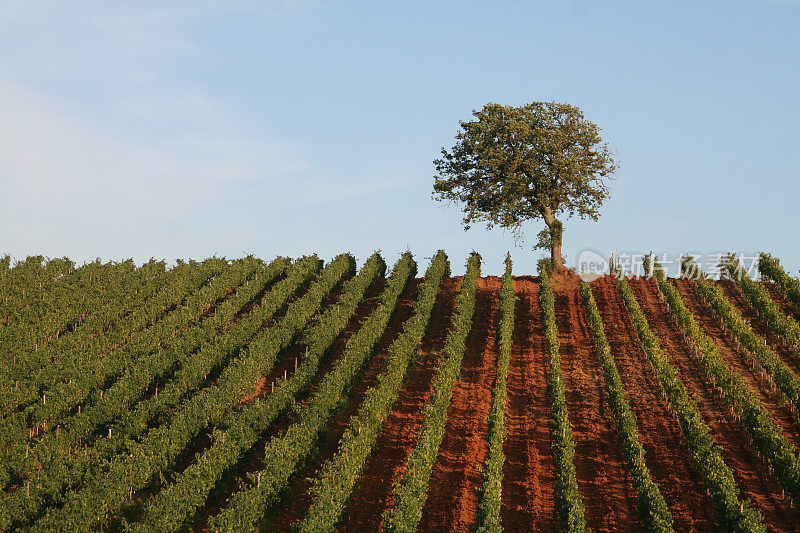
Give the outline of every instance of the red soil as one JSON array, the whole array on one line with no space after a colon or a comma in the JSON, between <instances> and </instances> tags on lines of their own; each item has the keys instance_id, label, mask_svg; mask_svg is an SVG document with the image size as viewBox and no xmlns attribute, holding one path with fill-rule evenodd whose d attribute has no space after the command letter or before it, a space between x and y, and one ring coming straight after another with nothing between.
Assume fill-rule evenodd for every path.
<instances>
[{"instance_id":1,"label":"red soil","mask_svg":"<svg viewBox=\"0 0 800 533\"><path fill-rule=\"evenodd\" d=\"M693 350L679 328L671 319L671 311L659 297L655 281L651 279L631 278L630 284L652 330L659 337L662 349L670 358L690 396L695 402L716 443L720 446L725 462L732 470L742 498L747 498L764 513L765 521L773 531L794 531L797 525L795 511L791 510L789 501L781 497L781 489L748 441L744 430L733 418L723 398L719 396L695 359Z\"/></svg>"},{"instance_id":2,"label":"red soil","mask_svg":"<svg viewBox=\"0 0 800 533\"><path fill-rule=\"evenodd\" d=\"M662 392L659 381L640 342L613 277L607 276L592 282L593 293L604 323L605 333L621 377L630 406L636 416L640 437L640 441L646 452L646 463L666 502L673 515L675 530L680 531L712 530L716 521L711 502L706 493L705 486L691 463L691 458L687 449L682 443L682 432L677 418L672 411L668 400Z\"/></svg>"},{"instance_id":3,"label":"red soil","mask_svg":"<svg viewBox=\"0 0 800 533\"><path fill-rule=\"evenodd\" d=\"M362 377L355 385L343 409L329 424L313 459L293 477L290 485L288 502L286 506L277 511L271 521L271 531L290 531L294 524L298 523L311 503L311 494L309 490L313 480L324 463L333 457L338 450L339 442L353 415L357 412L368 390L376 384L378 376L385 371L386 356L389 348L402 330L403 324L413 313L413 306L421 278L410 280L400 298L396 309L387 327L373 351L373 357L366 367Z\"/></svg>"},{"instance_id":4,"label":"red soil","mask_svg":"<svg viewBox=\"0 0 800 533\"><path fill-rule=\"evenodd\" d=\"M252 393L248 394L238 400L241 403L246 403L258 397L261 397L266 391L268 387L267 383L267 377L261 376L257 381L255 385Z\"/></svg>"},{"instance_id":5,"label":"red soil","mask_svg":"<svg viewBox=\"0 0 800 533\"><path fill-rule=\"evenodd\" d=\"M584 499L586 520L589 527L596 531L640 531L636 495L606 395L604 381L590 332L577 277L570 277L559 281L554 288L556 317L569 416L576 445L575 464L579 489Z\"/></svg>"},{"instance_id":6,"label":"red soil","mask_svg":"<svg viewBox=\"0 0 800 533\"><path fill-rule=\"evenodd\" d=\"M507 435L504 446L505 462L503 468L503 477L501 517L504 528L510 531L558 531L558 518L555 511L554 490L556 479L554 461L551 448L550 403L547 394L547 346L542 331L541 308L539 302L539 284L534 278L521 277L514 280L514 289L518 298L515 309L515 325L508 373L507 388L508 397L506 413Z\"/></svg>"},{"instance_id":7,"label":"red soil","mask_svg":"<svg viewBox=\"0 0 800 533\"><path fill-rule=\"evenodd\" d=\"M423 340L416 363L411 368L398 398L389 415L372 454L365 464L364 469L343 512L339 529L343 531L362 532L379 530L383 513L392 503L392 487L404 472L406 459L416 443L418 431L422 421L422 411L430 396L430 384L436 365L438 353L443 347L461 277L445 279L433 310L427 334Z\"/></svg>"},{"instance_id":8,"label":"red soil","mask_svg":"<svg viewBox=\"0 0 800 533\"><path fill-rule=\"evenodd\" d=\"M617 431L576 278L570 275L554 278L559 339L569 413L575 438L578 485L585 500L587 524L596 531L641 530L636 495ZM560 524L554 506L555 468L551 451L550 402L546 392L547 348L543 337L537 279L525 276L516 278L513 286L518 296L508 381L507 424L501 517L506 531L555 531ZM483 463L487 452L487 421L496 374L496 330L500 282L496 277L480 278L476 312L461 371L448 412L446 431L434 468L420 530L459 531L474 530ZM679 426L664 396L612 279L603 277L592 284L607 336L640 431L648 465L675 518L676 531L713 530L718 519L683 443ZM652 280L633 278L629 282L650 324L699 409L745 497L762 510L770 531L798 531L797 511L748 440L744 430L706 376L690 344L673 321ZM424 406L429 401L430 385L448 328L461 278L446 279L421 349L342 516L341 531L379 531L383 512L392 504L393 485L404 472L406 459L416 443ZM341 436L375 379L385 370L385 352L410 314L420 279L411 282L363 374L319 442L308 463L293 477L284 500L268 511L262 529L288 532L308 508L310 483L321 466L336 452ZM753 369L690 282L675 281L692 313L734 370L739 373L794 445L800 445L800 434L792 414L761 374ZM263 437L214 490L190 527L195 530L206 528L208 516L216 515L242 483L248 483L246 474L262 468L263 448L268 439L284 431L296 416L288 410L270 427L263 428ZM346 341L375 307L385 280L375 280L311 384L297 399L305 403L324 375L341 355ZM800 360L766 324L734 283L720 282L726 295L793 370L800 372ZM294 357L301 357L306 348L297 341L240 402L254 402L270 394L272 381L294 374ZM168 479L192 462L210 443L207 431L199 435L164 476ZM125 511L127 518L138 518L141 503L160 489L156 484L139 492L139 502ZM766 286L786 314L798 313L772 285ZM326 309L341 291L341 283L323 301ZM285 305L271 322L286 314ZM217 371L204 386L213 386ZM306 283L294 299L309 289Z\"/></svg>"},{"instance_id":9,"label":"red soil","mask_svg":"<svg viewBox=\"0 0 800 533\"><path fill-rule=\"evenodd\" d=\"M497 351L496 346L498 304L501 284L498 277L486 277L478 279L475 312L471 330L467 338L460 376L454 387L448 411L447 424L437 460L432 470L427 498L419 528L423 531L473 531L477 519L478 497L483 478L482 470L488 450L487 444L488 418L491 408L491 395L496 376Z\"/></svg>"},{"instance_id":10,"label":"red soil","mask_svg":"<svg viewBox=\"0 0 800 533\"><path fill-rule=\"evenodd\" d=\"M796 447L800 444L800 434L797 430L795 418L791 410L781 399L776 388L769 384L765 375L754 369L741 351L737 349L731 334L723 330L720 323L710 306L705 301L693 283L685 280L676 280L676 286L680 290L688 309L695 315L696 319L708 336L712 338L718 350L734 372L738 373L767 411L772 414L772 419L783 432L790 442Z\"/></svg>"},{"instance_id":11,"label":"red soil","mask_svg":"<svg viewBox=\"0 0 800 533\"><path fill-rule=\"evenodd\" d=\"M754 332L766 340L768 345L780 358L786 365L796 373L800 374L800 356L793 351L783 337L770 329L766 321L752 305L747 297L735 283L729 280L718 281L720 287L731 302L749 322Z\"/></svg>"}]
</instances>

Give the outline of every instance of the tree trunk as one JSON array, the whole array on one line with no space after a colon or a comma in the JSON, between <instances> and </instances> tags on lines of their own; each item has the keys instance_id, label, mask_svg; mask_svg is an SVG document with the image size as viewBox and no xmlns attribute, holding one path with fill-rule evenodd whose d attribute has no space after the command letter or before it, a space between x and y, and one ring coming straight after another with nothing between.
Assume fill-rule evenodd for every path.
<instances>
[{"instance_id":1,"label":"tree trunk","mask_svg":"<svg viewBox=\"0 0 800 533\"><path fill-rule=\"evenodd\" d=\"M563 228L562 222L555 218L555 213L547 206L543 206L542 212L543 218L549 229L551 238L550 242L551 246L551 266L553 275L563 273L566 269L563 263L562 252Z\"/></svg>"},{"instance_id":2,"label":"tree trunk","mask_svg":"<svg viewBox=\"0 0 800 533\"><path fill-rule=\"evenodd\" d=\"M551 254L552 274L558 274L563 273L566 269L563 263L562 252L563 229L560 221L555 220L553 224L549 226L551 233Z\"/></svg>"}]
</instances>

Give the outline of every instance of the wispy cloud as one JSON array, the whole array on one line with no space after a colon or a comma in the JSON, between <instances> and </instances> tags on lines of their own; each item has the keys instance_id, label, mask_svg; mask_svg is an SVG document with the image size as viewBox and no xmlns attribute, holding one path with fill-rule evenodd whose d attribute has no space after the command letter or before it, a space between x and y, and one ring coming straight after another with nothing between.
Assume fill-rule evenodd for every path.
<instances>
[{"instance_id":1,"label":"wispy cloud","mask_svg":"<svg viewBox=\"0 0 800 533\"><path fill-rule=\"evenodd\" d=\"M0 46L5 52L0 59L0 137L0 246L18 255L37 251L88 258L97 253L147 257L152 253L168 256L186 255L206 244L232 237L231 224L245 226L260 218L262 211L285 209L288 203L272 193L311 170L307 146L290 140L277 140L243 127L241 115L229 107L225 96L202 84L188 84L181 76L169 77L176 64L201 62L214 48L206 32L229 17L260 26L267 33L283 33L302 26L310 3L299 1L199 1L114 3L87 1L69 5L50 0L11 1L0 4Z\"/></svg>"},{"instance_id":2,"label":"wispy cloud","mask_svg":"<svg viewBox=\"0 0 800 533\"><path fill-rule=\"evenodd\" d=\"M2 242L15 248L72 249L74 253L86 253L92 249L101 249L109 239L143 243L142 249L148 249L148 242L164 241L158 227L188 227L200 223L242 197L262 194L277 180L283 181L307 169L302 147L250 138L216 137L199 134L154 143L127 137L121 132L71 113L43 96L0 81L0 185L5 193L0 196L0 219L5 232ZM265 205L279 200L265 197Z\"/></svg>"}]
</instances>

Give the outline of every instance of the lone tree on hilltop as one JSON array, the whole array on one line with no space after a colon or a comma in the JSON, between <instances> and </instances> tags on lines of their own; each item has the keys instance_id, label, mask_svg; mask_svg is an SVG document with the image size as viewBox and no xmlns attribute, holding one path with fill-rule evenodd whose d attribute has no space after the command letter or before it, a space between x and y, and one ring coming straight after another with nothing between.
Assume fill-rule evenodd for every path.
<instances>
[{"instance_id":1,"label":"lone tree on hilltop","mask_svg":"<svg viewBox=\"0 0 800 533\"><path fill-rule=\"evenodd\" d=\"M578 107L552 102L534 102L520 107L506 106L490 103L473 113L475 120L460 123L461 128L455 137L457 142L450 152L442 148L442 158L434 161L436 171L433 196L436 201L450 201L463 206L465 231L475 222L486 222L489 229L496 225L511 229L516 242L521 242L523 237L522 224L529 220L543 219L547 227L539 233L537 247L550 250L552 272L564 272L562 249L563 226L558 217L565 214L567 218L577 214L583 219L598 220L601 203L610 195L603 178L610 178L618 167L600 136L598 126L586 120Z\"/></svg>"}]
</instances>

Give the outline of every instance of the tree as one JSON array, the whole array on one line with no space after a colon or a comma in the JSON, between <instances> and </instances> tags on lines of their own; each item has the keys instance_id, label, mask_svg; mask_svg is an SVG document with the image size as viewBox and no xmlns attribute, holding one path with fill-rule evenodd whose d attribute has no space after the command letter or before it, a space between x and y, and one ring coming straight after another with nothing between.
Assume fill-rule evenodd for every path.
<instances>
[{"instance_id":1,"label":"tree","mask_svg":"<svg viewBox=\"0 0 800 533\"><path fill-rule=\"evenodd\" d=\"M490 103L473 113L475 120L460 123L455 145L450 152L442 147L442 158L434 161L437 170L433 190L434 200L453 202L463 207L465 231L475 222L486 222L489 229L496 225L511 229L517 243L523 240L522 224L530 220L542 219L547 227L540 233L537 247L549 248L553 271L557 273L564 271L562 254L563 228L560 218L577 214L583 219L598 220L601 203L610 195L604 178L611 179L618 166L600 135L598 126L586 120L578 107L552 102L534 102L520 107L506 106Z\"/></svg>"}]
</instances>

